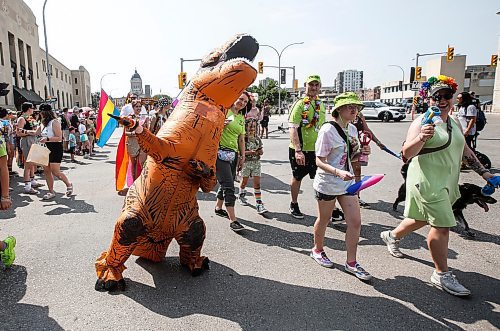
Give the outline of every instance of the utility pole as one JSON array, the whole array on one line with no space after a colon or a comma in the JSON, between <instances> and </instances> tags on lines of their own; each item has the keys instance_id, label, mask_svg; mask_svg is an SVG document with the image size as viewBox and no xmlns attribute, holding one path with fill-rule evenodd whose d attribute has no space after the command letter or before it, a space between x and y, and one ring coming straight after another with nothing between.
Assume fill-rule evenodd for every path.
<instances>
[{"instance_id":1,"label":"utility pole","mask_svg":"<svg viewBox=\"0 0 500 331\"><path fill-rule=\"evenodd\" d=\"M48 95L50 96L50 99L53 99L52 91L51 78L51 68L49 62L49 55L48 48L47 33L45 15L45 11L47 0L44 1L43 10L43 25L44 29L45 45L46 60L47 72L48 85L49 91ZM53 104L52 100L51 102L50 100L50 104Z\"/></svg>"}]
</instances>

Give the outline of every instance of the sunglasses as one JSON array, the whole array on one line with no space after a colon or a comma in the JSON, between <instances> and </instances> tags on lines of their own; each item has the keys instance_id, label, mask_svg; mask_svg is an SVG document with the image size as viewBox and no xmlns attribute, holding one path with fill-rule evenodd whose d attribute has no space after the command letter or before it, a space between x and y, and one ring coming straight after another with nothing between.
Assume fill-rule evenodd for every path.
<instances>
[{"instance_id":1,"label":"sunglasses","mask_svg":"<svg viewBox=\"0 0 500 331\"><path fill-rule=\"evenodd\" d=\"M438 102L442 99L449 100L453 98L453 94L449 93L444 93L446 94L436 94L431 97L433 100Z\"/></svg>"}]
</instances>

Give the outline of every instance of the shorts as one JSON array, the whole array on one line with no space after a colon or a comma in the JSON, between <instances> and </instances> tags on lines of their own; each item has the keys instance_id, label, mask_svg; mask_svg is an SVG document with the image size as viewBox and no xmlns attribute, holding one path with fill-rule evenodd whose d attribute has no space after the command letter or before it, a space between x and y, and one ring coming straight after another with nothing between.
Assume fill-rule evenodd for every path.
<instances>
[{"instance_id":1,"label":"shorts","mask_svg":"<svg viewBox=\"0 0 500 331\"><path fill-rule=\"evenodd\" d=\"M3 157L7 155L8 154L7 151L7 146L4 140L2 139L0 139L0 157Z\"/></svg>"},{"instance_id":2,"label":"shorts","mask_svg":"<svg viewBox=\"0 0 500 331\"><path fill-rule=\"evenodd\" d=\"M296 180L301 181L307 174L312 180L315 177L317 168L316 163L316 157L314 151L304 151L305 161L305 165L297 165L295 158L295 149L289 148L289 159L292 170L292 175Z\"/></svg>"},{"instance_id":3,"label":"shorts","mask_svg":"<svg viewBox=\"0 0 500 331\"><path fill-rule=\"evenodd\" d=\"M62 162L63 154L63 147L62 142L48 142L47 141L46 146L50 151L49 158L49 163L60 163Z\"/></svg>"},{"instance_id":4,"label":"shorts","mask_svg":"<svg viewBox=\"0 0 500 331\"><path fill-rule=\"evenodd\" d=\"M261 121L260 123L261 123L262 128L267 128L268 126L269 121L269 117L268 116L264 116Z\"/></svg>"},{"instance_id":5,"label":"shorts","mask_svg":"<svg viewBox=\"0 0 500 331\"><path fill-rule=\"evenodd\" d=\"M330 201L334 200L339 196L333 195L324 194L316 190L314 190L315 192L315 196L316 200L321 201Z\"/></svg>"},{"instance_id":6,"label":"shorts","mask_svg":"<svg viewBox=\"0 0 500 331\"><path fill-rule=\"evenodd\" d=\"M25 160L26 159L27 159L31 145L36 142L37 138L34 136L28 136L24 137L21 137L20 142L20 147Z\"/></svg>"},{"instance_id":7,"label":"shorts","mask_svg":"<svg viewBox=\"0 0 500 331\"><path fill-rule=\"evenodd\" d=\"M130 157L138 157L140 153L140 147L137 138L138 137L128 136L126 140L126 143L127 151Z\"/></svg>"},{"instance_id":8,"label":"shorts","mask_svg":"<svg viewBox=\"0 0 500 331\"><path fill-rule=\"evenodd\" d=\"M63 130L62 131L63 137L63 141L68 141L69 139L69 130L67 129Z\"/></svg>"},{"instance_id":9,"label":"shorts","mask_svg":"<svg viewBox=\"0 0 500 331\"><path fill-rule=\"evenodd\" d=\"M250 160L244 162L241 172L241 176L244 177L260 177L261 175L261 164L260 160Z\"/></svg>"},{"instance_id":10,"label":"shorts","mask_svg":"<svg viewBox=\"0 0 500 331\"><path fill-rule=\"evenodd\" d=\"M75 146L69 148L69 153L73 155L75 154Z\"/></svg>"},{"instance_id":11,"label":"shorts","mask_svg":"<svg viewBox=\"0 0 500 331\"><path fill-rule=\"evenodd\" d=\"M81 134L80 136L80 140L81 142L85 142L88 141L88 137L87 134Z\"/></svg>"}]
</instances>

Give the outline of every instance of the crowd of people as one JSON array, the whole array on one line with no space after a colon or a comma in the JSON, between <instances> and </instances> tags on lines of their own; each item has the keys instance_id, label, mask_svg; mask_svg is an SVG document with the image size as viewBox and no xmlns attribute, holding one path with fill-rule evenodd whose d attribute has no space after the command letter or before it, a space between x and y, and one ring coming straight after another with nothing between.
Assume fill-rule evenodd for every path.
<instances>
[{"instance_id":1,"label":"crowd of people","mask_svg":"<svg viewBox=\"0 0 500 331\"><path fill-rule=\"evenodd\" d=\"M304 218L299 206L299 194L303 179L307 176L313 181L314 195L317 205L317 218L313 228L314 240L310 254L311 258L323 267L332 268L333 264L324 251L325 232L330 221L346 220L347 228L345 235L346 253L344 270L365 282L373 277L361 265L357 258L358 243L362 224L360 207L366 205L357 194L348 194L348 187L361 180L361 158L371 153L370 146L360 142L360 134L368 132L378 147L384 149L384 145L369 128L361 113L363 104L354 92L345 92L335 98L331 121L327 122L324 103L319 97L321 82L320 75L310 75L306 81L305 96L297 100L290 109L289 122L290 142L288 152L291 169L289 212L293 218ZM465 164L493 186L499 186L500 179L483 167L471 149L477 115L469 93L461 92L457 98L458 104L457 121L451 115L453 108L452 99L458 88L453 79L445 76L431 78L422 88L421 95L429 100L431 107L439 107L443 124L422 124L422 116L415 119L409 128L402 152L405 159L410 160L404 221L394 229L380 234L392 256L399 258L404 256L399 247L400 240L413 231L429 225L427 242L435 268L430 282L452 294L462 296L470 295L470 291L460 284L447 265L449 231L456 223L451 206L459 196L458 185L461 164ZM47 104L41 104L37 112L32 104L24 103L17 119L14 112L0 108L2 123L2 145L0 149L1 208L6 209L11 207L8 181L14 158L23 169L24 194L38 194L37 188L42 185L35 180L36 165L30 163L28 158L31 145L42 143L51 151L49 163L43 170L49 190L42 198L47 201L55 197L54 175L66 184L66 196L73 195L73 184L59 169L64 152L70 153L71 161L75 161L75 155L92 156L95 139L95 115L91 112L83 114L76 108L69 110L65 107L59 115ZM258 106L255 95L245 91L227 111L216 160L216 175L219 185L216 195L215 214L228 219L231 230L238 232L245 229L236 216L236 202L243 206L249 205L247 187L249 179L252 178L255 207L258 214L266 213L261 190L261 158L264 153L263 139L267 139L271 108L268 100L262 100ZM166 99L159 100L153 116L149 116L139 99L132 97L129 104L122 108L121 116L129 116L156 135L172 111L170 101ZM134 180L140 175L142 165L146 158L133 132L126 132L126 143ZM15 237L9 237L0 244L2 261L6 265L13 264ZM424 150L447 144L434 153L420 153ZM240 185L237 193L235 185L238 180Z\"/></svg>"}]
</instances>

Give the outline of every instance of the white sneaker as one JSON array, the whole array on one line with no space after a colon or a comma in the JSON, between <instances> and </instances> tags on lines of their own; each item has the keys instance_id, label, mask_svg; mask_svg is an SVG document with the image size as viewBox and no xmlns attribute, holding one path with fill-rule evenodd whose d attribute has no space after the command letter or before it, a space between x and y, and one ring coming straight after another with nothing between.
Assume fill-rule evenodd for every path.
<instances>
[{"instance_id":1,"label":"white sneaker","mask_svg":"<svg viewBox=\"0 0 500 331\"><path fill-rule=\"evenodd\" d=\"M389 230L387 231L381 232L380 235L381 239L386 243L387 247L388 250L391 255L395 257L400 258L404 257L404 254L400 251L399 244L400 239L395 239L391 236L390 232L392 232Z\"/></svg>"},{"instance_id":2,"label":"white sneaker","mask_svg":"<svg viewBox=\"0 0 500 331\"><path fill-rule=\"evenodd\" d=\"M437 287L453 295L458 296L467 296L471 294L470 290L469 290L459 283L455 275L453 275L451 271L446 272L442 273L437 273L435 269L431 277L431 282Z\"/></svg>"},{"instance_id":3,"label":"white sneaker","mask_svg":"<svg viewBox=\"0 0 500 331\"><path fill-rule=\"evenodd\" d=\"M248 202L244 194L240 194L238 197L238 201L240 205L245 206L249 205L248 204Z\"/></svg>"},{"instance_id":4,"label":"white sneaker","mask_svg":"<svg viewBox=\"0 0 500 331\"><path fill-rule=\"evenodd\" d=\"M263 204L257 204L256 207L258 214L263 214L267 212L267 210L264 206Z\"/></svg>"}]
</instances>

